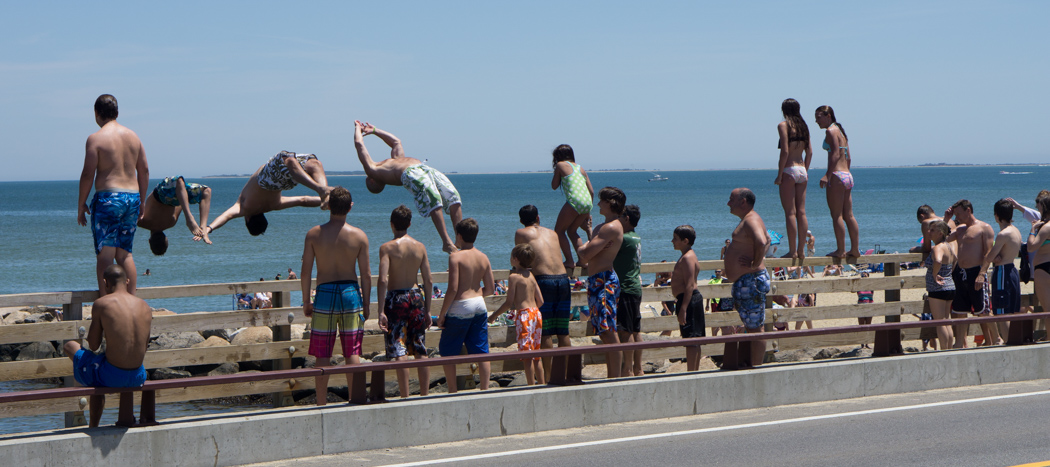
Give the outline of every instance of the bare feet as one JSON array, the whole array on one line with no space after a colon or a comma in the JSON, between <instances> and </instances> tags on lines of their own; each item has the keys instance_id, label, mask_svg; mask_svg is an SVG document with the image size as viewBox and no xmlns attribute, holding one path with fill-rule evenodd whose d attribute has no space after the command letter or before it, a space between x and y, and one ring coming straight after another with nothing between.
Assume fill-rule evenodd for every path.
<instances>
[{"instance_id":1,"label":"bare feet","mask_svg":"<svg viewBox=\"0 0 1050 467\"><path fill-rule=\"evenodd\" d=\"M320 210L329 210L329 202L330 194L334 187L325 187L323 191L320 195L321 201Z\"/></svg>"},{"instance_id":2,"label":"bare feet","mask_svg":"<svg viewBox=\"0 0 1050 467\"><path fill-rule=\"evenodd\" d=\"M572 275L573 270L576 266L575 262L571 260L563 261L563 265L567 272L571 275Z\"/></svg>"},{"instance_id":3,"label":"bare feet","mask_svg":"<svg viewBox=\"0 0 1050 467\"><path fill-rule=\"evenodd\" d=\"M203 240L207 244L212 244L208 236L208 235L212 230L210 226L206 226L205 228L200 230L200 235L194 234L194 241L199 241Z\"/></svg>"},{"instance_id":4,"label":"bare feet","mask_svg":"<svg viewBox=\"0 0 1050 467\"><path fill-rule=\"evenodd\" d=\"M861 253L856 249L852 249L844 256L855 257L860 257Z\"/></svg>"},{"instance_id":5,"label":"bare feet","mask_svg":"<svg viewBox=\"0 0 1050 467\"><path fill-rule=\"evenodd\" d=\"M444 244L443 247L443 251L447 253L451 253L459 251L459 249L453 244Z\"/></svg>"},{"instance_id":6,"label":"bare feet","mask_svg":"<svg viewBox=\"0 0 1050 467\"><path fill-rule=\"evenodd\" d=\"M842 258L846 256L842 250L836 250L826 254L825 256L838 258Z\"/></svg>"},{"instance_id":7,"label":"bare feet","mask_svg":"<svg viewBox=\"0 0 1050 467\"><path fill-rule=\"evenodd\" d=\"M790 251L784 255L781 256L781 258L797 258L797 253L795 252Z\"/></svg>"}]
</instances>

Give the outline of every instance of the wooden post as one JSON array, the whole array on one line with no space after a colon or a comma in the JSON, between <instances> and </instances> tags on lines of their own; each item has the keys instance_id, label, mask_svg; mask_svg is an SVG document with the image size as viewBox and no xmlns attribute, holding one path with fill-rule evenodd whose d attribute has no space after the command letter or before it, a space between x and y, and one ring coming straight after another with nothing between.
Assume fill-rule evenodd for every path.
<instances>
[{"instance_id":1,"label":"wooden post","mask_svg":"<svg viewBox=\"0 0 1050 467\"><path fill-rule=\"evenodd\" d=\"M282 391L271 394L274 408L291 406L295 404L291 391ZM291 340L290 322L287 324L276 325L271 327L273 335L273 342L287 341ZM289 306L290 296L288 292L280 292L273 292L272 302L273 308L281 308ZM291 369L291 357L286 358L272 360L272 370L280 370Z\"/></svg>"},{"instance_id":2,"label":"wooden post","mask_svg":"<svg viewBox=\"0 0 1050 467\"><path fill-rule=\"evenodd\" d=\"M71 303L63 304L63 321L78 321L83 319L83 306L76 296L71 299ZM64 421L65 427L85 426L87 423L84 410L68 412L64 413ZM62 378L63 382L63 386L68 387L80 386L71 374ZM78 340L82 346L86 346L86 332ZM64 341L63 344L68 341Z\"/></svg>"},{"instance_id":3,"label":"wooden post","mask_svg":"<svg viewBox=\"0 0 1050 467\"><path fill-rule=\"evenodd\" d=\"M876 336L875 347L884 355L895 355L904 353L901 345L900 330L894 330L895 336ZM900 264L895 262L884 263L884 277L900 276ZM888 289L884 291L886 303L895 302L900 302L901 292L899 288L892 290ZM886 323L898 323L901 321L899 313L898 315L888 315L884 317ZM882 346L880 349L880 339L881 338Z\"/></svg>"}]
</instances>

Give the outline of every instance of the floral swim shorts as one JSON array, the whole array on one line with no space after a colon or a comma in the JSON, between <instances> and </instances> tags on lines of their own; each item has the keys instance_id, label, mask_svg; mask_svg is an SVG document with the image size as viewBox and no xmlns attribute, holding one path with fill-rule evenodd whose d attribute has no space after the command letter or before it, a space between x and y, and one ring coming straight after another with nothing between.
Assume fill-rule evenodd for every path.
<instances>
[{"instance_id":1,"label":"floral swim shorts","mask_svg":"<svg viewBox=\"0 0 1050 467\"><path fill-rule=\"evenodd\" d=\"M749 329L757 329L763 327L765 316L766 295L770 290L770 283L768 275L764 269L759 271L742 275L734 282L732 288L733 302L744 325Z\"/></svg>"}]
</instances>

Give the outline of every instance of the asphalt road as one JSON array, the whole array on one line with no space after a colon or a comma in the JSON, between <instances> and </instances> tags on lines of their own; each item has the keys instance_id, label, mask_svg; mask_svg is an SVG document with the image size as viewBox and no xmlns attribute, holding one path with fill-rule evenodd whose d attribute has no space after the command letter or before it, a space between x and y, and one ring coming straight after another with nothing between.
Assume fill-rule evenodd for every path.
<instances>
[{"instance_id":1,"label":"asphalt road","mask_svg":"<svg viewBox=\"0 0 1050 467\"><path fill-rule=\"evenodd\" d=\"M1050 461L1050 379L787 406L581 428L423 446L366 451L259 464L264 466L391 465L522 466L550 465L592 467L596 465L723 466L889 466L920 465L925 467L970 465L1007 466Z\"/></svg>"}]
</instances>

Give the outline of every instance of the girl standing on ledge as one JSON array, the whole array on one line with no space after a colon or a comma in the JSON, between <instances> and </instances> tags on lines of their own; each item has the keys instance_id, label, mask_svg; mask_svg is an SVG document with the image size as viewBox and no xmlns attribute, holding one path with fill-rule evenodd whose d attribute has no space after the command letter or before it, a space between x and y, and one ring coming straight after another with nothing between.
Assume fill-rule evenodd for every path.
<instances>
[{"instance_id":1,"label":"girl standing on ledge","mask_svg":"<svg viewBox=\"0 0 1050 467\"><path fill-rule=\"evenodd\" d=\"M779 186L780 196L785 215L789 251L782 258L804 258L805 233L808 229L808 220L805 212L806 190L808 183L808 171L812 158L812 152L808 127L800 113L800 104L795 100L790 98L783 101L782 106L783 121L778 124L779 141L778 146L780 153L777 176L774 183ZM805 151L805 159L801 156Z\"/></svg>"},{"instance_id":2,"label":"girl standing on ledge","mask_svg":"<svg viewBox=\"0 0 1050 467\"><path fill-rule=\"evenodd\" d=\"M827 173L820 179L820 187L827 189L827 200L832 219L836 240L837 249L825 256L840 257L852 256L857 257L861 255L858 248L859 226L853 214L851 193L854 185L853 177L850 171L851 161L848 140L843 128L836 120L833 109L826 105L817 108L815 112L816 121L821 129L826 129L826 135L822 148L828 151ZM848 231L852 248L847 253L845 249L845 236Z\"/></svg>"}]
</instances>

